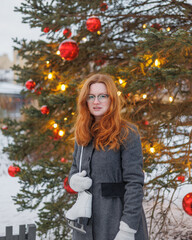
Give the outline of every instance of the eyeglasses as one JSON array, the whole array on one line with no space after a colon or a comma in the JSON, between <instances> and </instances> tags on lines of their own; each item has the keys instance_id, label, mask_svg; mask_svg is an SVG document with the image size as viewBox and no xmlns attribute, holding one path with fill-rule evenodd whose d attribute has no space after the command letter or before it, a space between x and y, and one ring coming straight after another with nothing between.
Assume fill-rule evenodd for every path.
<instances>
[{"instance_id":1,"label":"eyeglasses","mask_svg":"<svg viewBox=\"0 0 192 240\"><path fill-rule=\"evenodd\" d=\"M93 103L95 101L96 97L100 103L102 103L106 102L109 96L108 94L101 94L97 96L93 95L88 95L87 100L87 102L89 102Z\"/></svg>"}]
</instances>

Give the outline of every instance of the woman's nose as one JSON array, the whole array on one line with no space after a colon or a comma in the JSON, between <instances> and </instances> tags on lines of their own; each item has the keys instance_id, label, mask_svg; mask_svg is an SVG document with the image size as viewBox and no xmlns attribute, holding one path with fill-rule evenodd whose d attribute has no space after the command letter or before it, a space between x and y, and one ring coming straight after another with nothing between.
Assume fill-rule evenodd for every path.
<instances>
[{"instance_id":1,"label":"woman's nose","mask_svg":"<svg viewBox=\"0 0 192 240\"><path fill-rule=\"evenodd\" d=\"M94 100L94 103L97 103L95 104L100 103L97 96L96 96Z\"/></svg>"}]
</instances>

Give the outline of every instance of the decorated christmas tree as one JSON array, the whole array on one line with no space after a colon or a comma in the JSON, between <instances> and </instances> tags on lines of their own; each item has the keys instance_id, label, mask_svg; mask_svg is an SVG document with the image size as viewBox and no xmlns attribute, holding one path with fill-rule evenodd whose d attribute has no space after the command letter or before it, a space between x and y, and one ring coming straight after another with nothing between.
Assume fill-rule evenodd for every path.
<instances>
[{"instance_id":1,"label":"decorated christmas tree","mask_svg":"<svg viewBox=\"0 0 192 240\"><path fill-rule=\"evenodd\" d=\"M191 171L191 144L192 104L191 100L192 88L192 40L191 29L192 5L185 0L153 1L129 1L121 0L117 1L109 0L102 2L98 0L93 1L31 0L24 0L16 11L23 13L23 23L29 24L31 28L41 28L45 40L29 41L15 39L15 48L25 61L24 67L14 66L18 78L17 82L26 86L22 93L25 99L30 99L30 103L21 110L23 118L19 121L4 118L4 126L2 130L5 135L12 137L13 142L5 149L16 168L10 170L13 176L19 176L21 187L20 191L14 199L20 210L39 208L38 232L42 235L52 231L55 239L68 239L69 230L63 213L71 207L76 197L74 192L70 193L67 178L71 165L74 142L74 124L76 116L76 105L77 95L82 82L89 74L99 72L110 74L116 83L119 97L124 99L122 114L130 121L138 125L141 135L144 158L145 182L145 201L149 203L150 208L147 214L151 239L161 239L163 226L167 223L169 210L175 191L184 184L192 184ZM192 216L192 209L189 202L184 200L184 210ZM169 204L165 208L164 201L169 194ZM192 203L192 194L188 198Z\"/></svg>"}]
</instances>

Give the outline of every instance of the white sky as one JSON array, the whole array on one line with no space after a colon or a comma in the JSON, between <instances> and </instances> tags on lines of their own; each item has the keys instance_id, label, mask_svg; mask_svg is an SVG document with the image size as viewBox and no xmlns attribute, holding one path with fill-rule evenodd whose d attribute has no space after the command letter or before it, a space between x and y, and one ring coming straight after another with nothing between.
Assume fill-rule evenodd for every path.
<instances>
[{"instance_id":1,"label":"white sky","mask_svg":"<svg viewBox=\"0 0 192 240\"><path fill-rule=\"evenodd\" d=\"M33 39L37 40L41 33L41 29L39 28L35 29L31 29L28 24L26 24L22 23L22 14L13 11L15 6L19 6L22 1L23 0L0 0L0 55L7 54L8 54L10 60L13 60L13 47L12 49L13 43L12 38L14 38L18 37L18 39L26 38L30 40Z\"/></svg>"},{"instance_id":2,"label":"white sky","mask_svg":"<svg viewBox=\"0 0 192 240\"><path fill-rule=\"evenodd\" d=\"M15 6L19 6L22 1L23 0L0 0L0 55L7 54L9 54L8 55L11 61L13 58L13 43L12 38L18 37L18 39L27 38L25 39L32 40L37 40L39 37L41 33L41 29L40 28L34 29L30 29L29 25L27 24L22 23L22 14L13 11L14 7ZM188 0L187 2L192 4L192 0Z\"/></svg>"}]
</instances>

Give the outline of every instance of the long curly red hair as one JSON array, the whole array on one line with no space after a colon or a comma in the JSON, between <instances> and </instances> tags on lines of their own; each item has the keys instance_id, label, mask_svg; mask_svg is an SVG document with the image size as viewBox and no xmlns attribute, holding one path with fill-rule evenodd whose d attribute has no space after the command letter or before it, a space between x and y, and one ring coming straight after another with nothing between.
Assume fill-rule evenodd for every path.
<instances>
[{"instance_id":1,"label":"long curly red hair","mask_svg":"<svg viewBox=\"0 0 192 240\"><path fill-rule=\"evenodd\" d=\"M130 128L127 123L121 116L121 106L122 106L120 98L117 93L117 89L115 83L112 78L108 75L104 74L94 74L84 81L79 95L78 102L78 113L75 126L75 134L76 140L78 144L83 146L87 146L90 141L94 138L94 145L97 150L101 149L104 150L108 145L109 149L119 149L121 144L128 135ZM108 110L103 117L99 121L95 121L93 116L90 114L87 103L87 95L88 97L90 86L94 83L104 83L107 89L107 92L111 101L110 106Z\"/></svg>"}]
</instances>

